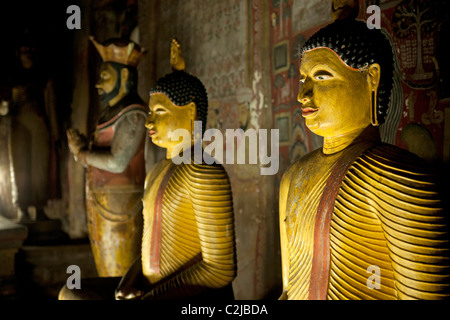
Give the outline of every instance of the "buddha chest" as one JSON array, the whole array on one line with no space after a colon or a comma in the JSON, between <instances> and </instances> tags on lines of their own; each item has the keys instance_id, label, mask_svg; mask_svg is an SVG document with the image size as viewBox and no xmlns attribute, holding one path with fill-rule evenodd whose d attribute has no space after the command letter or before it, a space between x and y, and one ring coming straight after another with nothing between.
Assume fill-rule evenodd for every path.
<instances>
[{"instance_id":1,"label":"buddha chest","mask_svg":"<svg viewBox=\"0 0 450 320\"><path fill-rule=\"evenodd\" d=\"M427 298L440 297L430 291L443 291L446 287L436 284L446 278L444 274L438 275L440 268L447 263L442 257L446 249L440 247L445 243L445 235L442 230L443 212L431 171L424 166L420 167L414 157L391 146L381 145L367 151L353 161L343 179L336 197L329 227L330 237L329 241L330 253L329 277L325 279L328 299L370 299ZM292 176L286 206L286 215L285 226L288 239L289 272L288 299L307 299L310 287L312 263L314 254L314 229L318 205L331 170L337 158L324 157L320 152L314 152L298 162L291 172Z\"/></svg>"},{"instance_id":2,"label":"buddha chest","mask_svg":"<svg viewBox=\"0 0 450 320\"><path fill-rule=\"evenodd\" d=\"M200 243L194 211L188 189L188 184L186 172L186 166L176 166L169 162L164 162L157 171L158 173L150 187L146 191L143 199L144 209L144 230L142 246L143 272L151 281L156 281L173 273L197 258L201 252Z\"/></svg>"}]
</instances>

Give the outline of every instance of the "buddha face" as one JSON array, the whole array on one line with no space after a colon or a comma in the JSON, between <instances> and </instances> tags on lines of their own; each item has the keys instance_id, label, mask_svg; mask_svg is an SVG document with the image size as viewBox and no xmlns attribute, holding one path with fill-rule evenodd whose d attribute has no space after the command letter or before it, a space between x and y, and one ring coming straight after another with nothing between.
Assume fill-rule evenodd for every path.
<instances>
[{"instance_id":1,"label":"buddha face","mask_svg":"<svg viewBox=\"0 0 450 320\"><path fill-rule=\"evenodd\" d=\"M303 53L300 71L300 89L297 100L301 103L302 114L309 129L319 136L328 137L340 136L358 130L362 130L370 124L370 118L372 90L376 90L378 86L380 69L378 64L374 64L363 70L356 70L346 65L335 52L327 48L317 48Z\"/></svg>"},{"instance_id":2,"label":"buddha face","mask_svg":"<svg viewBox=\"0 0 450 320\"><path fill-rule=\"evenodd\" d=\"M180 144L180 141L172 141L171 139L173 132L177 129L186 129L192 136L193 122L196 118L196 106L194 102L192 102L184 106L175 106L165 94L161 93L155 93L150 96L149 107L149 114L145 125L154 144L160 147L170 150L175 146ZM192 143L192 141L186 141L186 143Z\"/></svg>"}]
</instances>

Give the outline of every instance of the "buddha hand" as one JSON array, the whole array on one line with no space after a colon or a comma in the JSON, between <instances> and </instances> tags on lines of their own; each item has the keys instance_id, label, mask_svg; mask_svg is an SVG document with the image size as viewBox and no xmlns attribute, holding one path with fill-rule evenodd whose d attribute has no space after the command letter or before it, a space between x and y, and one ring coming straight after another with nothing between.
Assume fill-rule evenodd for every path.
<instances>
[{"instance_id":1,"label":"buddha hand","mask_svg":"<svg viewBox=\"0 0 450 320\"><path fill-rule=\"evenodd\" d=\"M126 287L122 287L115 290L115 299L118 300L130 300L139 299L144 293L144 292L140 290L135 288Z\"/></svg>"},{"instance_id":2,"label":"buddha hand","mask_svg":"<svg viewBox=\"0 0 450 320\"><path fill-rule=\"evenodd\" d=\"M127 272L122 278L115 292L115 296L116 300L128 300L139 299L149 290L150 286L149 281L143 276L142 271L141 256L139 255L134 262Z\"/></svg>"}]
</instances>

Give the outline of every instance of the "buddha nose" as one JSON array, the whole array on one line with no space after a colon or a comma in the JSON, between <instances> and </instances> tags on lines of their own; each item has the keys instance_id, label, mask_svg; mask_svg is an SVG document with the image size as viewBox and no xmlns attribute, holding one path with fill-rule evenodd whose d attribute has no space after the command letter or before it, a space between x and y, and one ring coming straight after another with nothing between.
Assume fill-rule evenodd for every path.
<instances>
[{"instance_id":1,"label":"buddha nose","mask_svg":"<svg viewBox=\"0 0 450 320\"><path fill-rule=\"evenodd\" d=\"M145 123L145 127L148 129L152 129L153 127L153 119L152 114L149 114Z\"/></svg>"},{"instance_id":2,"label":"buddha nose","mask_svg":"<svg viewBox=\"0 0 450 320\"><path fill-rule=\"evenodd\" d=\"M302 105L306 104L309 100L310 102L310 99L306 97L302 97L300 94L300 92L297 99Z\"/></svg>"},{"instance_id":3,"label":"buddha nose","mask_svg":"<svg viewBox=\"0 0 450 320\"><path fill-rule=\"evenodd\" d=\"M301 86L298 94L297 99L302 105L306 104L311 100L312 92L312 87L310 82L307 78L304 83Z\"/></svg>"}]
</instances>

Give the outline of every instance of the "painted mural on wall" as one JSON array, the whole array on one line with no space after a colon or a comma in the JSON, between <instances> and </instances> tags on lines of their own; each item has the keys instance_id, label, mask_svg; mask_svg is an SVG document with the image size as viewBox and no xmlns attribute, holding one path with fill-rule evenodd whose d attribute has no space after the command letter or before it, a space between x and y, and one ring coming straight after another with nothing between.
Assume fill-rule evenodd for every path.
<instances>
[{"instance_id":1,"label":"painted mural on wall","mask_svg":"<svg viewBox=\"0 0 450 320\"><path fill-rule=\"evenodd\" d=\"M169 69L167 57L168 39L175 36L183 45L188 71L201 79L205 86L210 100L232 100L235 96L237 88L247 85L247 28L247 2L231 0L222 1L208 0L199 0L187 1L174 0L161 3L158 7L158 16L160 20L160 25L157 46L158 50L157 55L157 76L161 76L167 73ZM199 8L209 8L206 10L199 10ZM173 21L180 21L175 25Z\"/></svg>"},{"instance_id":2,"label":"painted mural on wall","mask_svg":"<svg viewBox=\"0 0 450 320\"><path fill-rule=\"evenodd\" d=\"M448 68L442 50L439 36L443 29L448 30L448 3L442 1L420 0L422 1L404 0L367 1L360 0L360 12L359 19L366 19L371 15L366 13L366 9L369 5L378 4L381 9L381 28L390 40L395 52L395 72L393 93L386 123L380 127L382 138L385 142L397 145L431 161L438 159L448 160L450 156L450 114L448 92L444 85L449 83L442 69ZM321 146L322 140L310 132L305 126L296 97L298 93L299 50L312 33L331 22L330 12L331 0L272 0L269 15L271 23L271 39L273 118L273 127L280 128L281 152L280 160L285 162L279 165L284 168L303 155Z\"/></svg>"},{"instance_id":3,"label":"painted mural on wall","mask_svg":"<svg viewBox=\"0 0 450 320\"><path fill-rule=\"evenodd\" d=\"M398 107L399 118L393 143L416 154L429 161L440 159L448 160L449 146L450 141L445 141L444 137L446 131L450 130L449 125L445 126L445 111L449 106L449 102L441 92L440 60L438 60L439 36L448 11L448 2L427 0L419 1L406 0L398 1L383 1L380 5L382 12L381 25L391 39L396 56L395 68L399 83L399 90L403 98Z\"/></svg>"}]
</instances>

